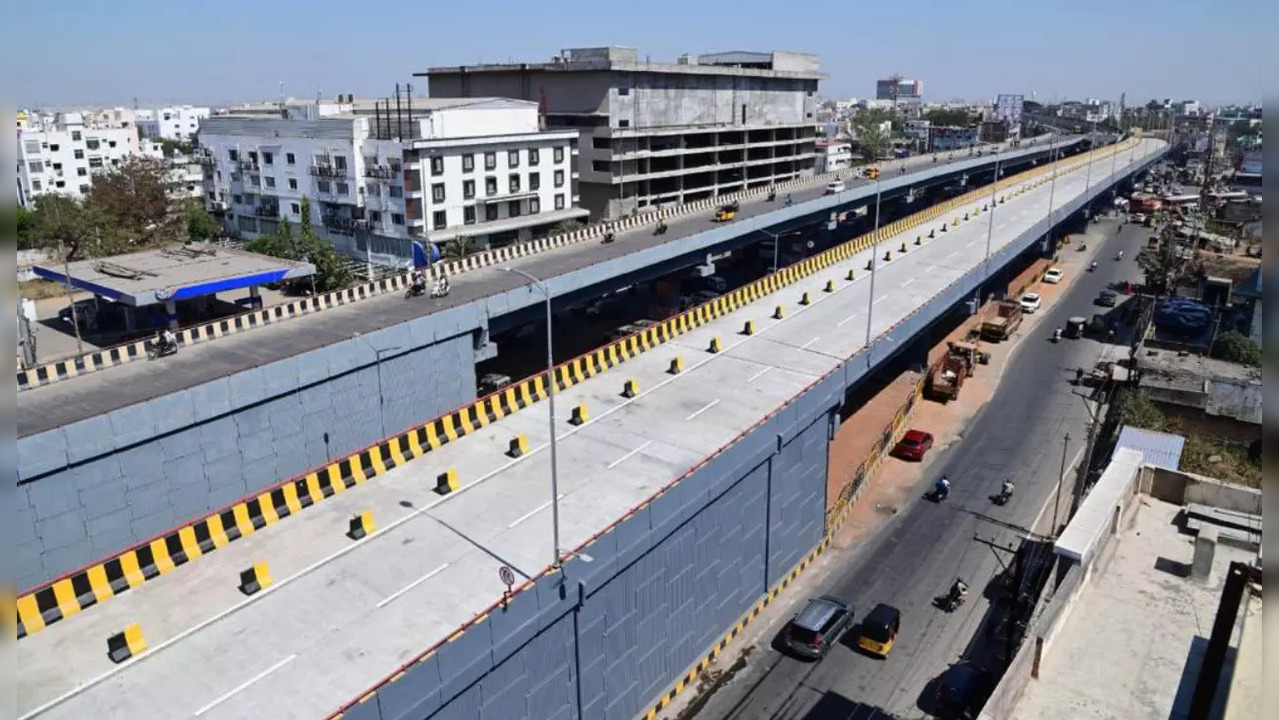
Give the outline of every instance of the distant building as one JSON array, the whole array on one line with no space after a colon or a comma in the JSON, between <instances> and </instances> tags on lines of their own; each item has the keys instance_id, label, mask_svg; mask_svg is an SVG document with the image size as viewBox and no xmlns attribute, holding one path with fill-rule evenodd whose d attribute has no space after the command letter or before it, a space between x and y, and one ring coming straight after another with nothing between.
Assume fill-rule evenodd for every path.
<instances>
[{"instance_id":1,"label":"distant building","mask_svg":"<svg viewBox=\"0 0 1279 720\"><path fill-rule=\"evenodd\" d=\"M72 112L52 114L18 113L17 197L19 205L28 206L36 195L50 192L81 200L89 191L94 175L118 166L127 156L140 154L139 139L130 115L127 120L103 120L101 113L106 111L108 119L115 116L109 110L88 113Z\"/></svg>"},{"instance_id":2,"label":"distant building","mask_svg":"<svg viewBox=\"0 0 1279 720\"><path fill-rule=\"evenodd\" d=\"M184 106L139 110L136 114L136 123L143 137L187 142L197 134L200 122L212 115L209 107Z\"/></svg>"},{"instance_id":3,"label":"distant building","mask_svg":"<svg viewBox=\"0 0 1279 720\"><path fill-rule=\"evenodd\" d=\"M942 152L973 147L977 144L979 136L978 127L930 126L929 131L929 148L931 152Z\"/></svg>"},{"instance_id":4,"label":"distant building","mask_svg":"<svg viewBox=\"0 0 1279 720\"><path fill-rule=\"evenodd\" d=\"M681 57L674 63L642 59L632 47L569 48L545 63L514 63L430 68L426 72L432 98L493 96L517 98L541 104L547 127L579 131L581 203L597 218L612 218L663 205L689 202L813 174L818 82L822 79L817 56L790 52L733 52Z\"/></svg>"},{"instance_id":5,"label":"distant building","mask_svg":"<svg viewBox=\"0 0 1279 720\"><path fill-rule=\"evenodd\" d=\"M849 168L852 164L852 152L850 143L835 141L817 141L816 146L816 158L814 168L816 174L826 173Z\"/></svg>"},{"instance_id":6,"label":"distant building","mask_svg":"<svg viewBox=\"0 0 1279 720\"><path fill-rule=\"evenodd\" d=\"M922 81L911 79L880 79L876 83L876 100L895 100L900 104L913 103L922 103L923 96ZM896 94L894 97L894 89L896 89Z\"/></svg>"},{"instance_id":7,"label":"distant building","mask_svg":"<svg viewBox=\"0 0 1279 720\"><path fill-rule=\"evenodd\" d=\"M412 99L397 112L346 96L338 101L278 107L273 114L215 115L201 123L197 161L204 165L203 188L207 207L233 232L246 239L273 232L281 221L300 223L303 197L311 199L311 220L321 235L349 256L395 266L433 255L429 248L462 236L473 238L480 247L505 244L547 234L560 222L585 218L588 213L576 206L574 157L578 136L576 129L540 130L537 103L502 98Z\"/></svg>"},{"instance_id":8,"label":"distant building","mask_svg":"<svg viewBox=\"0 0 1279 720\"><path fill-rule=\"evenodd\" d=\"M1188 433L1202 433L1238 442L1252 442L1261 439L1263 389L1260 368L1252 368L1195 354L1144 347L1134 355L1139 374L1139 386L1163 412L1178 419Z\"/></svg>"},{"instance_id":9,"label":"distant building","mask_svg":"<svg viewBox=\"0 0 1279 720\"><path fill-rule=\"evenodd\" d=\"M1191 100L1185 100L1176 104L1176 114L1184 116L1199 116L1201 113L1201 106L1197 101Z\"/></svg>"},{"instance_id":10,"label":"distant building","mask_svg":"<svg viewBox=\"0 0 1279 720\"><path fill-rule=\"evenodd\" d=\"M1015 137L1011 131L1008 122L997 120L988 120L981 123L979 127L979 138L981 142L990 143L1001 143L1009 141Z\"/></svg>"},{"instance_id":11,"label":"distant building","mask_svg":"<svg viewBox=\"0 0 1279 720\"><path fill-rule=\"evenodd\" d=\"M931 121L924 119L916 119L906 121L903 129L903 133L906 137L918 140L926 145L928 143L930 135Z\"/></svg>"}]
</instances>

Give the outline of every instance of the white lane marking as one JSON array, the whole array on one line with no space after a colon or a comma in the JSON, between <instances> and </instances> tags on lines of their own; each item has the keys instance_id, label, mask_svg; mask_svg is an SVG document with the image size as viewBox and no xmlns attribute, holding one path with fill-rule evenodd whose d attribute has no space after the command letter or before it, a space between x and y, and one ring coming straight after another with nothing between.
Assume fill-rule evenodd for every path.
<instances>
[{"instance_id":1,"label":"white lane marking","mask_svg":"<svg viewBox=\"0 0 1279 720\"><path fill-rule=\"evenodd\" d=\"M765 368L751 377L748 382L752 383L762 377L773 369L771 366Z\"/></svg>"},{"instance_id":2,"label":"white lane marking","mask_svg":"<svg viewBox=\"0 0 1279 720\"><path fill-rule=\"evenodd\" d=\"M901 285L902 287L906 287L913 283L914 282L916 278L912 278L905 280Z\"/></svg>"},{"instance_id":3,"label":"white lane marking","mask_svg":"<svg viewBox=\"0 0 1279 720\"><path fill-rule=\"evenodd\" d=\"M837 323L837 327L841 327L848 323L857 318L857 314L853 314L842 320Z\"/></svg>"},{"instance_id":4,"label":"white lane marking","mask_svg":"<svg viewBox=\"0 0 1279 720\"><path fill-rule=\"evenodd\" d=\"M801 346L800 345L800 349L806 350L813 344L817 342L821 338L819 336L812 338L812 339Z\"/></svg>"},{"instance_id":5,"label":"white lane marking","mask_svg":"<svg viewBox=\"0 0 1279 720\"><path fill-rule=\"evenodd\" d=\"M686 417L686 421L690 421L694 419L715 406L720 403L720 399L715 399L693 413Z\"/></svg>"},{"instance_id":6,"label":"white lane marking","mask_svg":"<svg viewBox=\"0 0 1279 720\"><path fill-rule=\"evenodd\" d=\"M875 299L872 303L872 305L875 305L888 298L888 297L889 296L885 295Z\"/></svg>"},{"instance_id":7,"label":"white lane marking","mask_svg":"<svg viewBox=\"0 0 1279 720\"><path fill-rule=\"evenodd\" d=\"M646 441L636 448L628 452L624 455L611 463L607 467L607 469L612 469L624 462L635 455L642 451L650 445L653 441Z\"/></svg>"},{"instance_id":8,"label":"white lane marking","mask_svg":"<svg viewBox=\"0 0 1279 720\"><path fill-rule=\"evenodd\" d=\"M547 501L508 524L508 529L512 529L547 508L551 505L551 501ZM566 494L561 494L557 496L557 500L563 500Z\"/></svg>"},{"instance_id":9,"label":"white lane marking","mask_svg":"<svg viewBox=\"0 0 1279 720\"><path fill-rule=\"evenodd\" d=\"M199 717L211 710L282 667L295 659L298 655L294 654L287 657L279 661L264 671L255 676L229 692L201 708L194 713L195 717Z\"/></svg>"},{"instance_id":10,"label":"white lane marking","mask_svg":"<svg viewBox=\"0 0 1279 720\"><path fill-rule=\"evenodd\" d=\"M449 567L451 563L445 563L438 567L399 590L393 593L377 603L376 607L380 609L429 579L438 574Z\"/></svg>"}]
</instances>

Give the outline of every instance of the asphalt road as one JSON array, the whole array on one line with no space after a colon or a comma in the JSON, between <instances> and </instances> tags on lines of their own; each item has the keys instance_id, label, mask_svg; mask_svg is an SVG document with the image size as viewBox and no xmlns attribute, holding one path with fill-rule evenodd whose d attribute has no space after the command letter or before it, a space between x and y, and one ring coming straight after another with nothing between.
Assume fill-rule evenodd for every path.
<instances>
[{"instance_id":1,"label":"asphalt road","mask_svg":"<svg viewBox=\"0 0 1279 720\"><path fill-rule=\"evenodd\" d=\"M450 296L441 300L419 298L408 302L397 292L193 346L157 362L135 362L17 394L17 437L28 436L143 401L165 395L351 338L355 334L366 334L525 285L528 281L518 276L486 269L463 274L454 279ZM710 211L670 220L668 233L656 237L649 226L618 233L616 242L608 246L595 241L516 260L510 264L542 278L551 278L650 247L705 231L712 226ZM742 202L739 218L758 216L777 208L782 198L770 203L761 198ZM795 203L819 198L825 190L821 183L791 193ZM928 155L907 160L907 174L937 167ZM896 172L898 161L883 165L884 173ZM847 182L849 188L872 182L864 179ZM970 159L966 153L955 153L954 162Z\"/></svg>"},{"instance_id":2,"label":"asphalt road","mask_svg":"<svg viewBox=\"0 0 1279 720\"><path fill-rule=\"evenodd\" d=\"M817 664L794 659L776 651L776 637L789 613L766 634L773 647L756 647L744 669L718 690L695 716L709 720L879 720L929 717L933 709L930 684L952 663L965 658L987 663L997 640L976 632L989 608L987 598L1002 567L993 550L974 540L975 534L1008 547L1019 535L983 517L1029 527L1053 494L1063 455L1063 434L1071 434L1067 456L1072 462L1085 443L1087 411L1083 401L1071 395L1074 367L1091 367L1103 348L1093 340L1048 341L1052 331L1072 315L1092 316L1092 299L1111 283L1140 277L1134 259L1147 233L1133 224L1116 234L1112 220L1094 226L1106 235L1095 272L1085 272L1045 314L1015 352L991 401L977 414L958 442L931 459L925 483L930 484L944 471L954 482L950 499L939 505L921 499L926 486L892 519L814 589L812 595L830 593L852 601L858 618L882 601L902 610L902 631L890 658L879 661L855 652L855 629ZM933 599L945 592L958 575L971 585L969 602L949 616L931 606ZM997 508L989 500L1005 478L1012 478L1018 489L1009 504ZM1118 248L1125 249L1125 260L1117 262L1112 257Z\"/></svg>"}]
</instances>

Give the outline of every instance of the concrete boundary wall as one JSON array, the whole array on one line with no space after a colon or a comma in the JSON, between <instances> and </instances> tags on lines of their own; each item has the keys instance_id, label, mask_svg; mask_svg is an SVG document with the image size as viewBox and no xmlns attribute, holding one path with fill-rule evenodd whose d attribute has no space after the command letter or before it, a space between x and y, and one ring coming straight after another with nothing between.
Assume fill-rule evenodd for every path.
<instances>
[{"instance_id":1,"label":"concrete boundary wall","mask_svg":"<svg viewBox=\"0 0 1279 720\"><path fill-rule=\"evenodd\" d=\"M837 171L783 182L769 187L741 191L590 226L563 234L481 251L462 259L442 262L429 267L425 271L429 281L473 271L600 237L607 232L654 224L659 219L678 217L705 211L721 204L761 196L770 191L785 191L819 184L843 177L847 173ZM245 313L178 331L178 345L192 345L389 293L401 292L409 285L410 273L406 272L353 287ZM17 389L21 391L77 377L89 373L146 358L145 339L19 370L16 374ZM978 169L995 160L990 156L949 164L932 172L882 183L890 189L930 179L936 175ZM1025 157L1045 151L1044 146L1000 153L1000 159ZM857 200L874 193L866 188L857 188L839 196L846 203L845 195ZM1081 141L1076 140L1059 146L1069 147Z\"/></svg>"},{"instance_id":2,"label":"concrete boundary wall","mask_svg":"<svg viewBox=\"0 0 1279 720\"><path fill-rule=\"evenodd\" d=\"M33 589L19 598L19 635L32 632L141 583L294 512L467 433L540 399L543 378L535 376L512 388L438 418L418 428L361 450L349 457L226 506L207 517L134 546L120 554ZM558 367L556 382L563 388L610 367L659 342L663 342L860 251L884 238L973 201L974 192L891 224L873 234L852 240L639 334ZM19 525L39 513L19 511ZM1024 175L1004 181L1010 183L1024 181Z\"/></svg>"},{"instance_id":3,"label":"concrete boundary wall","mask_svg":"<svg viewBox=\"0 0 1279 720\"><path fill-rule=\"evenodd\" d=\"M561 574L548 570L518 590L517 595L535 588L540 599L546 586L557 588L549 593L565 602L576 602L574 626L578 634L577 674L579 686L577 696L577 717L628 718L641 714L651 719L689 684L730 639L827 546L830 530L819 533L812 549L778 579L759 602L740 615L736 625L728 625L728 634L707 645L708 654L691 656L674 685L644 712L643 707L632 707L638 688L650 687L654 668L648 665L612 667L623 676L614 678L623 684L616 692L604 692L585 670L593 654L583 654L582 619L600 581L608 589L618 576L610 575L619 564L617 552L665 551L664 560L678 570L683 555L670 552L667 544L714 503L701 504L706 492L696 481L713 475L731 488L746 488L762 480L761 465L752 465L762 454L770 454L769 465L784 454L784 448L801 436L811 439L826 417L824 442L829 440L836 411L846 388L865 374L874 357L888 358L893 346L885 344L883 334L877 342L821 378L731 443L573 551L591 556L589 563L579 554L570 554ZM500 601L444 641L434 646L330 717L363 720L380 720L405 716L401 704L406 697L430 697L430 710L421 705L413 706L413 717L438 717L469 716L473 710L482 711L485 672L480 664L471 663L472 683L463 694L450 697L436 685L429 664L459 639L477 632L479 648L493 648L503 639L494 634L495 615L508 607ZM909 336L931 317L962 299L979 285L978 268L963 277L896 326L896 334ZM646 626L655 635L620 633L613 639L617 652L650 636L660 648L671 639L661 631L686 630L686 626L669 621L661 626ZM423 674L428 683L410 691L395 687L424 663L429 666ZM822 470L813 482L818 501L812 504L820 516L824 507L825 464L815 463ZM665 512L670 521L681 520L686 524L674 527L664 523L660 532L653 521L652 512ZM504 672L497 653L480 654L493 663L492 672ZM1040 235L1031 232L1016 243L1023 250ZM631 589L636 596L653 591L653 585L641 583ZM774 555L771 543L764 560L766 577L774 574L768 567ZM700 552L703 547L685 536L688 553ZM656 664L669 666L669 651ZM560 707L569 714L573 704L567 700ZM640 652L650 657L652 648L641 645ZM802 486L804 481L788 478L788 484ZM701 598L695 593L683 596L693 602ZM738 505L754 507L752 503L742 498ZM751 547L752 543L738 541L735 545ZM669 527L671 533L654 537ZM621 605L620 612L625 615L629 607ZM603 706L589 704L598 698ZM446 680L441 669L438 682ZM478 691L480 698L466 695ZM740 472L728 472L728 468L738 468ZM577 585L576 600L571 589ZM602 707L602 713L588 710ZM776 526L789 527L787 521ZM770 529L774 526L770 512Z\"/></svg>"}]
</instances>

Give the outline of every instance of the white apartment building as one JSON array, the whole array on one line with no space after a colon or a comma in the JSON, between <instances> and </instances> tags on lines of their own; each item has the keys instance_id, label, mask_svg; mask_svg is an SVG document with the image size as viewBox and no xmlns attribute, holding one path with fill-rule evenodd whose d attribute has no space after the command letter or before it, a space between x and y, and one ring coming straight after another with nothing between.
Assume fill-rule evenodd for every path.
<instances>
[{"instance_id":1,"label":"white apartment building","mask_svg":"<svg viewBox=\"0 0 1279 720\"><path fill-rule=\"evenodd\" d=\"M141 153L137 132L131 123L125 127L112 127L97 122L85 123L85 116L76 111L53 116L18 113L18 132L17 195L20 206L28 206L36 195L53 192L75 198L83 198L90 188L94 174L118 166L125 157Z\"/></svg>"},{"instance_id":2,"label":"white apartment building","mask_svg":"<svg viewBox=\"0 0 1279 720\"><path fill-rule=\"evenodd\" d=\"M405 100L399 113L346 97L342 101L280 107L277 116L219 114L202 122L196 160L204 165L204 188L207 208L222 217L228 230L246 239L274 231L279 221L300 222L302 197L310 198L314 227L345 255L399 266L413 256L413 244L438 246L460 236L472 237L480 248L548 234L557 223L583 218L589 213L576 205L576 130L541 131L537 103L497 98Z\"/></svg>"},{"instance_id":3,"label":"white apartment building","mask_svg":"<svg viewBox=\"0 0 1279 720\"><path fill-rule=\"evenodd\" d=\"M137 110L136 115L136 124L143 137L186 142L190 140L197 134L201 121L211 116L211 109L207 107L184 106Z\"/></svg>"},{"instance_id":4,"label":"white apartment building","mask_svg":"<svg viewBox=\"0 0 1279 720\"><path fill-rule=\"evenodd\" d=\"M816 154L814 170L814 174L821 174L849 168L852 164L852 155L851 146L848 142L828 141L817 141L816 146Z\"/></svg>"}]
</instances>

